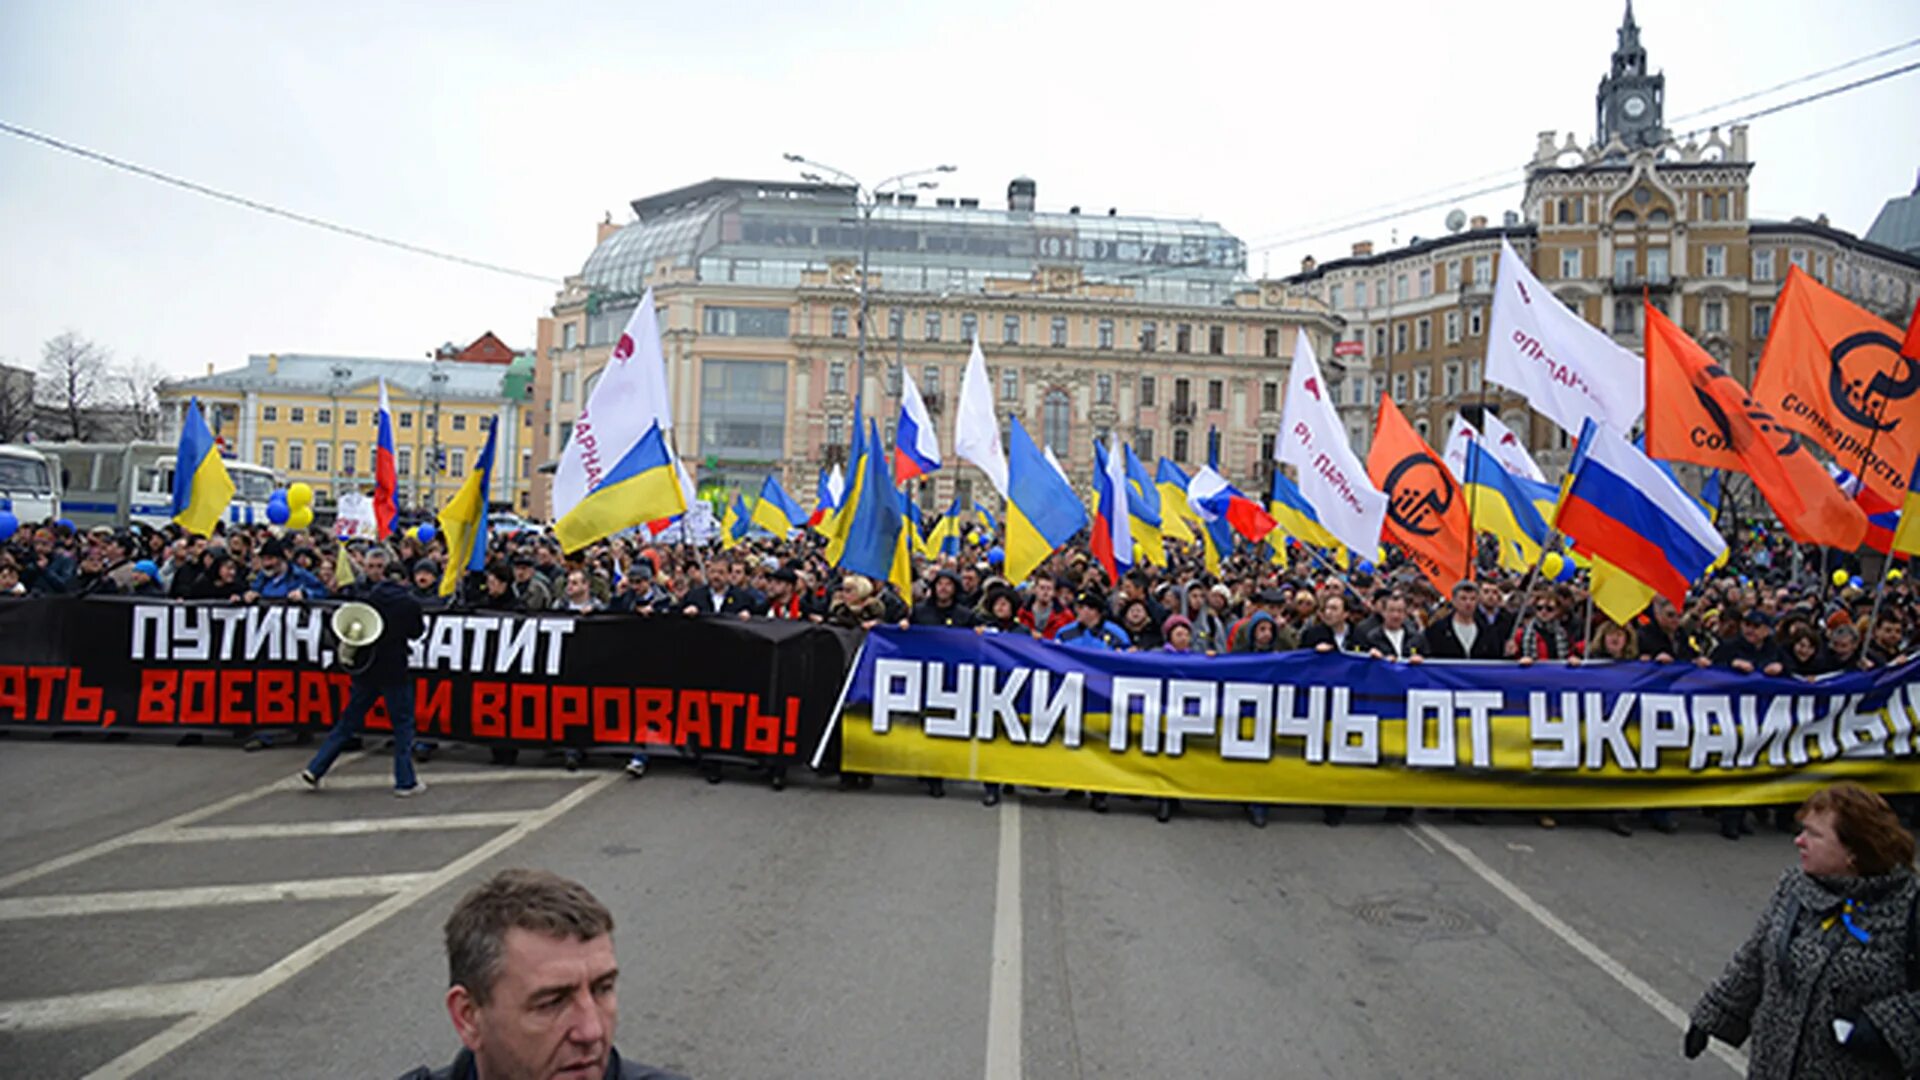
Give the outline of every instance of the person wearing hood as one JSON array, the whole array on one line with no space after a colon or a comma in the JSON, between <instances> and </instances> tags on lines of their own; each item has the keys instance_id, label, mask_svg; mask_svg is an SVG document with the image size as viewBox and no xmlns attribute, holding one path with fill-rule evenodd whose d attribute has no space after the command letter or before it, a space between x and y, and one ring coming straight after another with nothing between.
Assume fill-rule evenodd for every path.
<instances>
[{"instance_id":1,"label":"person wearing hood","mask_svg":"<svg viewBox=\"0 0 1920 1080\"><path fill-rule=\"evenodd\" d=\"M1280 651L1279 634L1280 624L1267 610L1256 610L1235 636L1236 640L1232 651L1237 654L1254 653L1272 653Z\"/></svg>"},{"instance_id":2,"label":"person wearing hood","mask_svg":"<svg viewBox=\"0 0 1920 1080\"><path fill-rule=\"evenodd\" d=\"M1033 633L1020 619L1020 608L1017 596L1011 586L997 582L987 588L981 607L981 613L975 628L983 632L1012 633L1029 636Z\"/></svg>"},{"instance_id":3,"label":"person wearing hood","mask_svg":"<svg viewBox=\"0 0 1920 1080\"><path fill-rule=\"evenodd\" d=\"M975 611L961 602L962 591L960 578L950 570L940 570L934 579L928 601L913 608L909 619L910 625L957 628L972 628L976 622Z\"/></svg>"},{"instance_id":4,"label":"person wearing hood","mask_svg":"<svg viewBox=\"0 0 1920 1080\"><path fill-rule=\"evenodd\" d=\"M1158 650L1164 642L1161 627L1169 616L1163 615L1159 623L1154 622L1147 600L1142 597L1129 597L1121 603L1120 624L1137 650L1145 652Z\"/></svg>"},{"instance_id":5,"label":"person wearing hood","mask_svg":"<svg viewBox=\"0 0 1920 1080\"><path fill-rule=\"evenodd\" d=\"M1185 655L1195 655L1193 625L1187 616L1176 614L1167 617L1161 628L1161 636L1163 640L1160 650L1167 653Z\"/></svg>"},{"instance_id":6,"label":"person wearing hood","mask_svg":"<svg viewBox=\"0 0 1920 1080\"><path fill-rule=\"evenodd\" d=\"M1204 589L1196 583L1187 590L1187 612L1192 622L1195 650L1211 655L1219 655L1230 651L1228 614L1232 593L1226 585L1217 583Z\"/></svg>"},{"instance_id":7,"label":"person wearing hood","mask_svg":"<svg viewBox=\"0 0 1920 1080\"><path fill-rule=\"evenodd\" d=\"M1920 884L1914 872L1915 843L1883 797L1849 782L1818 790L1799 810L1798 866L1785 871L1752 932L1691 1012L1682 1048L1688 1059L1699 1057L1712 1037L1748 1051L1748 1077L1890 1078L1920 1074L1920 928Z\"/></svg>"}]
</instances>

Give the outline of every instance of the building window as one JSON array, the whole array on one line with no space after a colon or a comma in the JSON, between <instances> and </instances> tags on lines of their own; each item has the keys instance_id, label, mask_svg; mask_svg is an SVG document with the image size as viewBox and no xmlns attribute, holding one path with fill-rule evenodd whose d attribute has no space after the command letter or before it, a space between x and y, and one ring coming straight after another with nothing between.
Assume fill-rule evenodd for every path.
<instances>
[{"instance_id":1,"label":"building window","mask_svg":"<svg viewBox=\"0 0 1920 1080\"><path fill-rule=\"evenodd\" d=\"M1354 284L1354 308L1363 309L1367 306L1368 298L1368 286L1366 280L1356 280Z\"/></svg>"},{"instance_id":2,"label":"building window","mask_svg":"<svg viewBox=\"0 0 1920 1080\"><path fill-rule=\"evenodd\" d=\"M522 480L530 479L532 471L532 452L528 450L522 452L518 477ZM524 503L524 492L523 494L523 505Z\"/></svg>"},{"instance_id":3,"label":"building window","mask_svg":"<svg viewBox=\"0 0 1920 1080\"><path fill-rule=\"evenodd\" d=\"M411 474L412 464L412 447L401 447L396 450L396 470L398 475L407 476Z\"/></svg>"},{"instance_id":4,"label":"building window","mask_svg":"<svg viewBox=\"0 0 1920 1080\"><path fill-rule=\"evenodd\" d=\"M1430 349L1432 340L1431 329L1431 317L1421 317L1416 324L1416 350L1423 351Z\"/></svg>"},{"instance_id":5,"label":"building window","mask_svg":"<svg viewBox=\"0 0 1920 1080\"><path fill-rule=\"evenodd\" d=\"M1754 250L1751 254L1751 275L1754 281L1770 282L1774 280L1775 271L1774 262L1774 253L1772 249Z\"/></svg>"},{"instance_id":6,"label":"building window","mask_svg":"<svg viewBox=\"0 0 1920 1080\"><path fill-rule=\"evenodd\" d=\"M1157 324L1154 320L1143 321L1140 336L1140 347L1142 352L1150 353L1156 351L1157 343Z\"/></svg>"},{"instance_id":7,"label":"building window","mask_svg":"<svg viewBox=\"0 0 1920 1080\"><path fill-rule=\"evenodd\" d=\"M1374 375L1374 386L1373 393L1376 400L1381 396L1386 394L1388 382L1388 376L1383 373ZM1360 389L1357 385L1356 392Z\"/></svg>"},{"instance_id":8,"label":"building window","mask_svg":"<svg viewBox=\"0 0 1920 1080\"><path fill-rule=\"evenodd\" d=\"M1149 429L1137 429L1134 438L1134 450L1143 463L1154 461L1154 432Z\"/></svg>"},{"instance_id":9,"label":"building window","mask_svg":"<svg viewBox=\"0 0 1920 1080\"><path fill-rule=\"evenodd\" d=\"M398 426L403 429L410 429L413 427L414 413L402 411L398 416Z\"/></svg>"},{"instance_id":10,"label":"building window","mask_svg":"<svg viewBox=\"0 0 1920 1080\"><path fill-rule=\"evenodd\" d=\"M456 448L450 451L449 459L450 463L449 475L456 479L464 476L466 469L466 453L464 449Z\"/></svg>"},{"instance_id":11,"label":"building window","mask_svg":"<svg viewBox=\"0 0 1920 1080\"><path fill-rule=\"evenodd\" d=\"M1213 355L1224 355L1224 340L1225 328L1221 326L1213 326L1208 328L1208 352Z\"/></svg>"},{"instance_id":12,"label":"building window","mask_svg":"<svg viewBox=\"0 0 1920 1080\"><path fill-rule=\"evenodd\" d=\"M1340 284L1329 285L1328 294L1329 307L1335 310L1343 308L1343 298L1344 290Z\"/></svg>"},{"instance_id":13,"label":"building window","mask_svg":"<svg viewBox=\"0 0 1920 1080\"><path fill-rule=\"evenodd\" d=\"M570 371L560 373L559 399L563 402L571 402L575 401L576 383L576 374Z\"/></svg>"},{"instance_id":14,"label":"building window","mask_svg":"<svg viewBox=\"0 0 1920 1080\"><path fill-rule=\"evenodd\" d=\"M1423 365L1413 371L1413 399L1423 401L1430 397L1431 388L1430 383L1431 370L1429 366Z\"/></svg>"},{"instance_id":15,"label":"building window","mask_svg":"<svg viewBox=\"0 0 1920 1080\"><path fill-rule=\"evenodd\" d=\"M1374 328L1374 347L1373 356L1378 357L1384 357L1387 352L1387 328L1382 325Z\"/></svg>"},{"instance_id":16,"label":"building window","mask_svg":"<svg viewBox=\"0 0 1920 1080\"><path fill-rule=\"evenodd\" d=\"M1434 285L1432 268L1422 268L1418 271L1419 293L1420 297L1427 297L1432 295Z\"/></svg>"},{"instance_id":17,"label":"building window","mask_svg":"<svg viewBox=\"0 0 1920 1080\"><path fill-rule=\"evenodd\" d=\"M846 441L845 432L845 418L839 415L828 415L826 425L826 441L829 446L837 446Z\"/></svg>"},{"instance_id":18,"label":"building window","mask_svg":"<svg viewBox=\"0 0 1920 1080\"><path fill-rule=\"evenodd\" d=\"M1650 284L1663 284L1670 280L1669 249L1662 247L1650 247L1647 251L1647 277Z\"/></svg>"},{"instance_id":19,"label":"building window","mask_svg":"<svg viewBox=\"0 0 1920 1080\"><path fill-rule=\"evenodd\" d=\"M456 432L461 432L467 430L467 416L464 414L454 413L451 419L452 430Z\"/></svg>"},{"instance_id":20,"label":"building window","mask_svg":"<svg viewBox=\"0 0 1920 1080\"><path fill-rule=\"evenodd\" d=\"M1401 273L1396 275L1394 285L1394 296L1397 301L1405 301L1410 298L1408 274Z\"/></svg>"},{"instance_id":21,"label":"building window","mask_svg":"<svg viewBox=\"0 0 1920 1080\"><path fill-rule=\"evenodd\" d=\"M1638 332L1638 318L1640 301L1637 297L1615 297L1613 308L1613 329L1616 334L1632 334Z\"/></svg>"},{"instance_id":22,"label":"building window","mask_svg":"<svg viewBox=\"0 0 1920 1080\"><path fill-rule=\"evenodd\" d=\"M928 365L923 368L924 389L929 394L938 396L941 392L941 368L936 365Z\"/></svg>"},{"instance_id":23,"label":"building window","mask_svg":"<svg viewBox=\"0 0 1920 1080\"><path fill-rule=\"evenodd\" d=\"M1617 249L1614 253L1614 268L1613 275L1616 286L1623 286L1633 284L1637 263L1636 253L1634 249Z\"/></svg>"},{"instance_id":24,"label":"building window","mask_svg":"<svg viewBox=\"0 0 1920 1080\"><path fill-rule=\"evenodd\" d=\"M1060 389L1047 390L1043 404L1042 426L1044 446L1055 448L1057 454L1064 448L1071 450L1072 406L1068 393Z\"/></svg>"},{"instance_id":25,"label":"building window","mask_svg":"<svg viewBox=\"0 0 1920 1080\"><path fill-rule=\"evenodd\" d=\"M1154 376L1146 375L1140 378L1139 384L1140 406L1144 408L1150 408L1155 406L1156 398L1156 380Z\"/></svg>"},{"instance_id":26,"label":"building window","mask_svg":"<svg viewBox=\"0 0 1920 1080\"><path fill-rule=\"evenodd\" d=\"M357 426L358 418L358 410L353 408L343 409L343 425L351 427Z\"/></svg>"},{"instance_id":27,"label":"building window","mask_svg":"<svg viewBox=\"0 0 1920 1080\"><path fill-rule=\"evenodd\" d=\"M1275 358L1279 357L1280 339L1279 328L1270 327L1265 329L1263 335L1263 355L1268 358Z\"/></svg>"},{"instance_id":28,"label":"building window","mask_svg":"<svg viewBox=\"0 0 1920 1080\"><path fill-rule=\"evenodd\" d=\"M902 339L904 335L905 312L898 307L889 309L888 324L888 335L891 339L898 340Z\"/></svg>"},{"instance_id":29,"label":"building window","mask_svg":"<svg viewBox=\"0 0 1920 1080\"><path fill-rule=\"evenodd\" d=\"M1224 384L1222 379L1210 379L1207 384L1207 408L1211 411L1217 411L1224 408Z\"/></svg>"},{"instance_id":30,"label":"building window","mask_svg":"<svg viewBox=\"0 0 1920 1080\"><path fill-rule=\"evenodd\" d=\"M848 308L841 306L837 306L831 309L830 322L830 335L837 338L844 338L849 335L850 319Z\"/></svg>"},{"instance_id":31,"label":"building window","mask_svg":"<svg viewBox=\"0 0 1920 1080\"><path fill-rule=\"evenodd\" d=\"M1483 333L1483 320L1484 314L1482 308L1476 307L1469 310L1468 315L1468 334L1477 337Z\"/></svg>"},{"instance_id":32,"label":"building window","mask_svg":"<svg viewBox=\"0 0 1920 1080\"><path fill-rule=\"evenodd\" d=\"M924 337L926 341L937 342L941 340L942 334L942 314L936 310L925 313L924 320Z\"/></svg>"},{"instance_id":33,"label":"building window","mask_svg":"<svg viewBox=\"0 0 1920 1080\"><path fill-rule=\"evenodd\" d=\"M1003 336L1002 343L1008 345L1017 345L1020 341L1020 315L1006 315L1003 320Z\"/></svg>"},{"instance_id":34,"label":"building window","mask_svg":"<svg viewBox=\"0 0 1920 1080\"><path fill-rule=\"evenodd\" d=\"M1187 353L1191 351L1191 328L1189 324L1181 323L1176 325L1176 339L1175 348L1177 353Z\"/></svg>"},{"instance_id":35,"label":"building window","mask_svg":"<svg viewBox=\"0 0 1920 1080\"><path fill-rule=\"evenodd\" d=\"M1096 384L1095 403L1101 405L1112 404L1113 380L1111 374L1102 373L1096 376Z\"/></svg>"},{"instance_id":36,"label":"building window","mask_svg":"<svg viewBox=\"0 0 1920 1080\"><path fill-rule=\"evenodd\" d=\"M901 369L899 364L890 358L885 364L885 377L888 397L898 397L901 393Z\"/></svg>"},{"instance_id":37,"label":"building window","mask_svg":"<svg viewBox=\"0 0 1920 1080\"><path fill-rule=\"evenodd\" d=\"M1444 328L1446 343L1450 345L1458 344L1461 339L1461 322L1460 311L1452 310L1445 313L1444 320Z\"/></svg>"},{"instance_id":38,"label":"building window","mask_svg":"<svg viewBox=\"0 0 1920 1080\"><path fill-rule=\"evenodd\" d=\"M1789 260L1792 265L1800 268L1804 273L1808 268L1808 252L1804 249L1792 249L1789 254Z\"/></svg>"},{"instance_id":39,"label":"building window","mask_svg":"<svg viewBox=\"0 0 1920 1080\"><path fill-rule=\"evenodd\" d=\"M349 443L341 446L341 456L342 472L348 476L354 476L357 466L357 446Z\"/></svg>"},{"instance_id":40,"label":"building window","mask_svg":"<svg viewBox=\"0 0 1920 1080\"><path fill-rule=\"evenodd\" d=\"M1172 441L1173 459L1177 462L1185 462L1189 460L1190 442L1190 433L1184 429L1176 429L1172 435Z\"/></svg>"},{"instance_id":41,"label":"building window","mask_svg":"<svg viewBox=\"0 0 1920 1080\"><path fill-rule=\"evenodd\" d=\"M1813 273L1817 281L1823 284L1827 283L1829 264L1828 256L1823 253L1815 255L1815 260Z\"/></svg>"},{"instance_id":42,"label":"building window","mask_svg":"<svg viewBox=\"0 0 1920 1080\"><path fill-rule=\"evenodd\" d=\"M1427 418L1422 417L1416 420L1414 425L1417 433L1422 440L1430 443L1430 424Z\"/></svg>"},{"instance_id":43,"label":"building window","mask_svg":"<svg viewBox=\"0 0 1920 1080\"><path fill-rule=\"evenodd\" d=\"M1111 350L1114 346L1114 323L1112 319L1101 319L1097 325L1097 348L1104 350Z\"/></svg>"},{"instance_id":44,"label":"building window","mask_svg":"<svg viewBox=\"0 0 1920 1080\"><path fill-rule=\"evenodd\" d=\"M1582 262L1583 250L1576 248L1566 248L1560 250L1560 278L1565 279L1579 279L1582 275Z\"/></svg>"},{"instance_id":45,"label":"building window","mask_svg":"<svg viewBox=\"0 0 1920 1080\"><path fill-rule=\"evenodd\" d=\"M1487 285L1491 283L1492 277L1492 259L1490 255L1480 255L1475 257L1473 264L1473 282L1477 285Z\"/></svg>"},{"instance_id":46,"label":"building window","mask_svg":"<svg viewBox=\"0 0 1920 1080\"><path fill-rule=\"evenodd\" d=\"M276 443L272 440L262 440L259 445L258 464L266 468L271 469L276 467Z\"/></svg>"},{"instance_id":47,"label":"building window","mask_svg":"<svg viewBox=\"0 0 1920 1080\"><path fill-rule=\"evenodd\" d=\"M1189 410L1191 401L1190 380L1183 377L1175 379L1173 408L1176 413L1183 413Z\"/></svg>"},{"instance_id":48,"label":"building window","mask_svg":"<svg viewBox=\"0 0 1920 1080\"><path fill-rule=\"evenodd\" d=\"M1459 394L1461 387L1461 370L1458 362L1448 362L1443 368L1443 386L1445 394L1450 398Z\"/></svg>"},{"instance_id":49,"label":"building window","mask_svg":"<svg viewBox=\"0 0 1920 1080\"><path fill-rule=\"evenodd\" d=\"M1752 320L1752 337L1756 339L1765 339L1770 331L1772 308L1771 303L1757 303L1753 305Z\"/></svg>"},{"instance_id":50,"label":"building window","mask_svg":"<svg viewBox=\"0 0 1920 1080\"><path fill-rule=\"evenodd\" d=\"M779 461L784 454L788 409L786 365L780 362L704 359L699 373L699 456L719 458L723 466L701 470L701 481L757 490L770 464Z\"/></svg>"},{"instance_id":51,"label":"building window","mask_svg":"<svg viewBox=\"0 0 1920 1080\"><path fill-rule=\"evenodd\" d=\"M314 446L314 469L319 472L329 472L331 468L331 444L322 441Z\"/></svg>"},{"instance_id":52,"label":"building window","mask_svg":"<svg viewBox=\"0 0 1920 1080\"><path fill-rule=\"evenodd\" d=\"M1481 386L1482 360L1474 359L1468 361L1467 374L1467 390L1471 393L1480 392Z\"/></svg>"},{"instance_id":53,"label":"building window","mask_svg":"<svg viewBox=\"0 0 1920 1080\"><path fill-rule=\"evenodd\" d=\"M327 425L332 423L332 409L329 407L321 407L316 410L316 423L323 425Z\"/></svg>"},{"instance_id":54,"label":"building window","mask_svg":"<svg viewBox=\"0 0 1920 1080\"><path fill-rule=\"evenodd\" d=\"M1019 394L1019 374L1017 370L1009 367L1001 370L1001 397L1003 401L1017 401Z\"/></svg>"},{"instance_id":55,"label":"building window","mask_svg":"<svg viewBox=\"0 0 1920 1080\"><path fill-rule=\"evenodd\" d=\"M559 444L563 449L570 441L571 433L574 427L574 423L570 421L560 422L559 429ZM433 467L437 470L444 466L444 451L437 454Z\"/></svg>"},{"instance_id":56,"label":"building window","mask_svg":"<svg viewBox=\"0 0 1920 1080\"><path fill-rule=\"evenodd\" d=\"M570 322L562 325L562 347L569 350L575 348L577 344L578 325Z\"/></svg>"},{"instance_id":57,"label":"building window","mask_svg":"<svg viewBox=\"0 0 1920 1080\"><path fill-rule=\"evenodd\" d=\"M1063 316L1053 316L1050 322L1050 346L1058 348L1066 347L1068 340L1068 330L1067 319Z\"/></svg>"},{"instance_id":58,"label":"building window","mask_svg":"<svg viewBox=\"0 0 1920 1080\"><path fill-rule=\"evenodd\" d=\"M1278 383L1273 381L1265 381L1262 386L1262 412L1273 413L1278 411L1279 389Z\"/></svg>"},{"instance_id":59,"label":"building window","mask_svg":"<svg viewBox=\"0 0 1920 1080\"><path fill-rule=\"evenodd\" d=\"M1702 324L1703 332L1708 334L1725 333L1725 313L1724 302L1717 300L1703 301L1702 310Z\"/></svg>"},{"instance_id":60,"label":"building window","mask_svg":"<svg viewBox=\"0 0 1920 1080\"><path fill-rule=\"evenodd\" d=\"M1710 277L1720 277L1726 274L1726 249L1724 245L1706 245L1703 249L1703 275Z\"/></svg>"},{"instance_id":61,"label":"building window","mask_svg":"<svg viewBox=\"0 0 1920 1080\"><path fill-rule=\"evenodd\" d=\"M262 409L262 417L263 421L268 423L277 422L278 416L278 410L276 405L265 405Z\"/></svg>"},{"instance_id":62,"label":"building window","mask_svg":"<svg viewBox=\"0 0 1920 1080\"><path fill-rule=\"evenodd\" d=\"M1405 321L1394 325L1394 350L1396 354L1404 354L1408 349L1408 325Z\"/></svg>"},{"instance_id":63,"label":"building window","mask_svg":"<svg viewBox=\"0 0 1920 1080\"><path fill-rule=\"evenodd\" d=\"M962 315L961 331L962 329L962 340L970 344L977 341L978 331L978 315L970 312Z\"/></svg>"},{"instance_id":64,"label":"building window","mask_svg":"<svg viewBox=\"0 0 1920 1080\"><path fill-rule=\"evenodd\" d=\"M846 361L837 359L829 362L827 392L831 394L845 394L847 390L847 366Z\"/></svg>"},{"instance_id":65,"label":"building window","mask_svg":"<svg viewBox=\"0 0 1920 1080\"><path fill-rule=\"evenodd\" d=\"M301 441L290 441L288 445L287 468L290 472L299 472L304 470L303 447Z\"/></svg>"},{"instance_id":66,"label":"building window","mask_svg":"<svg viewBox=\"0 0 1920 1080\"><path fill-rule=\"evenodd\" d=\"M1408 380L1408 372L1402 371L1393 374L1393 398L1398 402L1403 402L1407 400Z\"/></svg>"},{"instance_id":67,"label":"building window","mask_svg":"<svg viewBox=\"0 0 1920 1080\"><path fill-rule=\"evenodd\" d=\"M1327 392L1329 404L1339 405L1342 400L1344 379L1330 378L1327 383Z\"/></svg>"}]
</instances>

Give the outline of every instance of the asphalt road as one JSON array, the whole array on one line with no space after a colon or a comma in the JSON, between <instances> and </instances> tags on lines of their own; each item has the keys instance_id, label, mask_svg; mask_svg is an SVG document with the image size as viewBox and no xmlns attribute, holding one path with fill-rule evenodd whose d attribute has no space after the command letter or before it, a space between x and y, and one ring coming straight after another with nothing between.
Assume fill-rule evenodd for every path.
<instances>
[{"instance_id":1,"label":"asphalt road","mask_svg":"<svg viewBox=\"0 0 1920 1080\"><path fill-rule=\"evenodd\" d=\"M379 755L348 760L321 795L295 789L302 753L13 737L0 739L0 1077L392 1077L417 1064L445 1062L457 1045L444 1013L440 924L462 891L498 867L533 864L584 880L614 911L622 968L620 1044L625 1054L698 1077L1729 1077L1737 1055L1683 1060L1673 1008L1687 1009L1749 928L1792 848L1772 833L1729 844L1706 818L1683 814L1681 834L1619 838L1578 820L1548 832L1517 816L1466 826L1438 813L1402 828L1363 810L1334 830L1307 809L1281 811L1259 832L1231 806L1189 806L1168 826L1153 821L1150 804L1117 800L1106 817L1055 796L1029 795L991 811L960 785L943 801L902 780L851 794L808 780L777 793L743 775L716 786L668 764L631 783L608 758L575 775L537 763L501 770L462 750L424 767L431 789L417 800L393 800Z\"/></svg>"}]
</instances>

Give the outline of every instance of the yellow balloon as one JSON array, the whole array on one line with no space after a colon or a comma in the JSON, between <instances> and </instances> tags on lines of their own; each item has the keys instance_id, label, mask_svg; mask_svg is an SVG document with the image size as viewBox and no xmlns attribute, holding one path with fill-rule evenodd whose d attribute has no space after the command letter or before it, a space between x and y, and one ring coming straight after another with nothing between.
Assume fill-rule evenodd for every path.
<instances>
[{"instance_id":1,"label":"yellow balloon","mask_svg":"<svg viewBox=\"0 0 1920 1080\"><path fill-rule=\"evenodd\" d=\"M1564 570L1565 566L1565 558L1560 552L1551 552L1544 557L1542 564L1542 572L1549 580L1557 580Z\"/></svg>"},{"instance_id":2,"label":"yellow balloon","mask_svg":"<svg viewBox=\"0 0 1920 1080\"><path fill-rule=\"evenodd\" d=\"M1903 579L1903 573L1899 568L1895 568L1888 571L1886 576L1888 581L1898 581Z\"/></svg>"},{"instance_id":3,"label":"yellow balloon","mask_svg":"<svg viewBox=\"0 0 1920 1080\"><path fill-rule=\"evenodd\" d=\"M1842 587L1846 585L1850 579L1850 574L1844 569L1837 569L1832 572L1831 578L1832 584L1836 587Z\"/></svg>"},{"instance_id":4,"label":"yellow balloon","mask_svg":"<svg viewBox=\"0 0 1920 1080\"><path fill-rule=\"evenodd\" d=\"M287 500L290 508L296 511L303 507L310 507L313 499L313 490L307 482L296 482L287 489Z\"/></svg>"},{"instance_id":5,"label":"yellow balloon","mask_svg":"<svg viewBox=\"0 0 1920 1080\"><path fill-rule=\"evenodd\" d=\"M310 505L299 505L292 508L287 524L288 528L295 530L305 529L312 523L314 514Z\"/></svg>"}]
</instances>

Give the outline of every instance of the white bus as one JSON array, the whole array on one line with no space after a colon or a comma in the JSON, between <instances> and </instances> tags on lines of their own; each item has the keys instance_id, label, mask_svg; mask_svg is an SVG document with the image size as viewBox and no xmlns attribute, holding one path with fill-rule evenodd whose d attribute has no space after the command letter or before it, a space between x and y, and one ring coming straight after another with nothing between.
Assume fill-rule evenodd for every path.
<instances>
[{"instance_id":1,"label":"white bus","mask_svg":"<svg viewBox=\"0 0 1920 1080\"><path fill-rule=\"evenodd\" d=\"M56 464L65 516L82 529L98 525L121 527L135 523L161 528L172 520L171 500L176 446L163 442L38 444L37 448ZM225 464L236 490L225 517L229 524L267 523L267 502L277 484L273 471L262 466L229 459Z\"/></svg>"},{"instance_id":2,"label":"white bus","mask_svg":"<svg viewBox=\"0 0 1920 1080\"><path fill-rule=\"evenodd\" d=\"M60 491L55 482L55 472L48 457L36 447L21 445L0 445L0 510L11 512L21 524L30 524L59 519L61 515Z\"/></svg>"}]
</instances>

